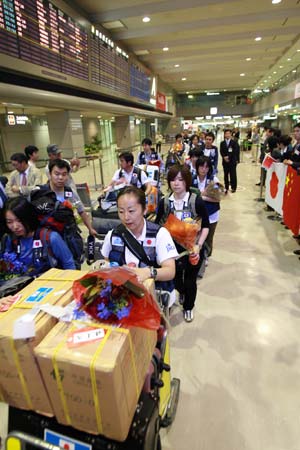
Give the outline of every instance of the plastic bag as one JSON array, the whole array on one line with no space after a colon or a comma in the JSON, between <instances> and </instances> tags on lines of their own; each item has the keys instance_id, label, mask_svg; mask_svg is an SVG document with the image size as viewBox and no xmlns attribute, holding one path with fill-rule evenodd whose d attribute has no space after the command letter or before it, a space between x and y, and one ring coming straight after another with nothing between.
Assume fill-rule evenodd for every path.
<instances>
[{"instance_id":1,"label":"plastic bag","mask_svg":"<svg viewBox=\"0 0 300 450\"><path fill-rule=\"evenodd\" d=\"M161 319L159 307L156 302L143 284L139 283L136 276L132 271L125 267L117 267L104 269L90 273L73 282L73 291L74 297L79 307L86 312L96 320L104 323L120 325L122 327L139 327L154 330L159 328ZM84 303L83 298L90 286L95 286L98 280L111 280L113 286L123 286L130 287L130 298L131 306L129 315L120 319L115 318L103 319L99 319L97 306L98 307L97 301L91 303L87 305L81 306ZM131 290L135 288L144 295L140 298Z\"/></svg>"}]
</instances>

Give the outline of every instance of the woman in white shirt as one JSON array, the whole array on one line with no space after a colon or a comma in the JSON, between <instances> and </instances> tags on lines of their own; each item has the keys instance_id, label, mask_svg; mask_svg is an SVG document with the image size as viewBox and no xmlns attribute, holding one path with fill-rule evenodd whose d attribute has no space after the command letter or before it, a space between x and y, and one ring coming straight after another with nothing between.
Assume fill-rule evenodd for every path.
<instances>
[{"instance_id":1,"label":"woman in white shirt","mask_svg":"<svg viewBox=\"0 0 300 450\"><path fill-rule=\"evenodd\" d=\"M208 252L207 257L211 256L212 252L214 235L217 225L219 218L220 211L219 192L219 181L217 177L213 173L213 166L210 158L206 156L202 156L197 160L196 164L196 168L198 176L198 188L200 192L205 203L206 208L208 212L209 218L209 232L205 242L208 248Z\"/></svg>"}]
</instances>

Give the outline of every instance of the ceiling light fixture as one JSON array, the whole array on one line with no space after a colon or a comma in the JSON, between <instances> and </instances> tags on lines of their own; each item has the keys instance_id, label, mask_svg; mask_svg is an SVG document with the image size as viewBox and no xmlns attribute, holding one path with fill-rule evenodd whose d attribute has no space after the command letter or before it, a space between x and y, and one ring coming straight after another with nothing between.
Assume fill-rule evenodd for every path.
<instances>
[{"instance_id":1,"label":"ceiling light fixture","mask_svg":"<svg viewBox=\"0 0 300 450\"><path fill-rule=\"evenodd\" d=\"M282 0L272 0L272 4L277 4L281 3Z\"/></svg>"},{"instance_id":2,"label":"ceiling light fixture","mask_svg":"<svg viewBox=\"0 0 300 450\"><path fill-rule=\"evenodd\" d=\"M250 57L246 58L246 61L251 61L251 59L253 58Z\"/></svg>"},{"instance_id":3,"label":"ceiling light fixture","mask_svg":"<svg viewBox=\"0 0 300 450\"><path fill-rule=\"evenodd\" d=\"M263 38L259 36L255 38L255 41L261 41L262 39Z\"/></svg>"},{"instance_id":4,"label":"ceiling light fixture","mask_svg":"<svg viewBox=\"0 0 300 450\"><path fill-rule=\"evenodd\" d=\"M291 61L291 58L287 58L287 61Z\"/></svg>"},{"instance_id":5,"label":"ceiling light fixture","mask_svg":"<svg viewBox=\"0 0 300 450\"><path fill-rule=\"evenodd\" d=\"M273 74L277 74L277 72L275 71L273 71Z\"/></svg>"},{"instance_id":6,"label":"ceiling light fixture","mask_svg":"<svg viewBox=\"0 0 300 450\"><path fill-rule=\"evenodd\" d=\"M167 47L165 47L164 46L163 51L168 51L170 49Z\"/></svg>"},{"instance_id":7,"label":"ceiling light fixture","mask_svg":"<svg viewBox=\"0 0 300 450\"><path fill-rule=\"evenodd\" d=\"M284 67L282 65L278 67L281 69Z\"/></svg>"},{"instance_id":8,"label":"ceiling light fixture","mask_svg":"<svg viewBox=\"0 0 300 450\"><path fill-rule=\"evenodd\" d=\"M146 16L144 17L143 17L142 21L145 23L151 22L149 21L151 20L150 17Z\"/></svg>"},{"instance_id":9,"label":"ceiling light fixture","mask_svg":"<svg viewBox=\"0 0 300 450\"><path fill-rule=\"evenodd\" d=\"M295 69L291 72L296 73L298 71Z\"/></svg>"},{"instance_id":10,"label":"ceiling light fixture","mask_svg":"<svg viewBox=\"0 0 300 450\"><path fill-rule=\"evenodd\" d=\"M184 77L183 76L182 81L186 81L186 77Z\"/></svg>"},{"instance_id":11,"label":"ceiling light fixture","mask_svg":"<svg viewBox=\"0 0 300 450\"><path fill-rule=\"evenodd\" d=\"M175 64L174 67L177 68L181 66L179 64Z\"/></svg>"},{"instance_id":12,"label":"ceiling light fixture","mask_svg":"<svg viewBox=\"0 0 300 450\"><path fill-rule=\"evenodd\" d=\"M242 77L245 76L245 73L240 73L241 78Z\"/></svg>"}]
</instances>

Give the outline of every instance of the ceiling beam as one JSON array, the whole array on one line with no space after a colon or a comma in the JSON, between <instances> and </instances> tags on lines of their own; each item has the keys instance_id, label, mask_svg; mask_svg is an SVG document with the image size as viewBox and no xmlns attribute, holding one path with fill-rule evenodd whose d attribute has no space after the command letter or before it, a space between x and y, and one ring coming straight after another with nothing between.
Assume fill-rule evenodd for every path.
<instances>
[{"instance_id":1,"label":"ceiling beam","mask_svg":"<svg viewBox=\"0 0 300 450\"><path fill-rule=\"evenodd\" d=\"M259 28L258 23L261 22L270 22L276 20L282 21L289 17L296 17L299 13L299 8L289 8L285 9L275 9L267 12L236 15L225 17L215 17L207 19L201 19L200 24L198 19L183 24L179 15L177 23L165 24L158 26L144 26L140 28L135 28L114 33L114 38L117 40L124 40L145 37L153 36L158 34L162 36L166 34L174 32L174 27L179 26L180 32L196 30L215 27L224 26L232 26L236 25L241 26L244 24L250 24L252 23L255 28L255 32L258 33L257 29ZM274 30L277 26L281 31L280 24L272 24Z\"/></svg>"},{"instance_id":2,"label":"ceiling beam","mask_svg":"<svg viewBox=\"0 0 300 450\"><path fill-rule=\"evenodd\" d=\"M171 48L187 46L198 44L207 46L211 43L223 41L234 41L249 40L247 41L253 40L258 34L264 38L273 37L276 35L277 30L271 29L269 30L240 32L228 34L225 33L216 35L212 30L212 34L206 33L205 35L201 35L186 39L167 40L167 41L163 40L163 45L161 35L158 42L152 40L150 45L146 45L143 43L138 43L135 45L130 43L131 50L135 51L147 48L147 50L151 51L151 49L160 49L164 46L167 46ZM299 33L299 26L293 26L291 27L284 27L284 29L278 31L278 37L282 38L291 35L291 42L295 35ZM264 45L264 41L256 43L259 47ZM181 34L175 33L176 37ZM241 42L240 45L244 45L246 44Z\"/></svg>"},{"instance_id":3,"label":"ceiling beam","mask_svg":"<svg viewBox=\"0 0 300 450\"><path fill-rule=\"evenodd\" d=\"M181 0L173 0L170 4L170 0L165 0L167 1L148 3L144 2L141 4L120 8L103 11L101 13L91 14L89 19L94 23L101 23L107 21L121 20L128 18L160 13L172 11L180 10L184 9L197 8L199 7L199 0L185 0L184 2ZM218 4L233 4L232 0L201 0L201 7L203 7Z\"/></svg>"}]
</instances>

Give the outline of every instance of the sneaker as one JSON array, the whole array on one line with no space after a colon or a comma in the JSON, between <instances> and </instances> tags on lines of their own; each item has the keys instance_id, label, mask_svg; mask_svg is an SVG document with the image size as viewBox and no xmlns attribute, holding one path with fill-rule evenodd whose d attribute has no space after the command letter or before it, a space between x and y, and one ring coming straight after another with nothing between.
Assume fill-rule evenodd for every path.
<instances>
[{"instance_id":1,"label":"sneaker","mask_svg":"<svg viewBox=\"0 0 300 450\"><path fill-rule=\"evenodd\" d=\"M225 189L224 192L225 196L228 192L228 189Z\"/></svg>"},{"instance_id":2,"label":"sneaker","mask_svg":"<svg viewBox=\"0 0 300 450\"><path fill-rule=\"evenodd\" d=\"M182 305L183 305L184 301L184 294L179 294L179 304Z\"/></svg>"},{"instance_id":3,"label":"sneaker","mask_svg":"<svg viewBox=\"0 0 300 450\"><path fill-rule=\"evenodd\" d=\"M191 310L185 310L184 313L184 318L186 322L190 322L192 321L194 317L193 316L193 311Z\"/></svg>"},{"instance_id":4,"label":"sneaker","mask_svg":"<svg viewBox=\"0 0 300 450\"><path fill-rule=\"evenodd\" d=\"M300 255L300 250L296 250L292 252L295 254L296 255Z\"/></svg>"},{"instance_id":5,"label":"sneaker","mask_svg":"<svg viewBox=\"0 0 300 450\"><path fill-rule=\"evenodd\" d=\"M234 193L237 191L234 189L232 189L231 192Z\"/></svg>"}]
</instances>

